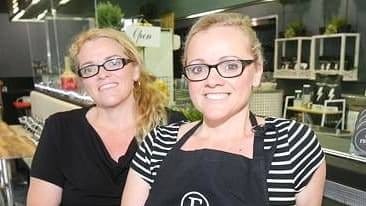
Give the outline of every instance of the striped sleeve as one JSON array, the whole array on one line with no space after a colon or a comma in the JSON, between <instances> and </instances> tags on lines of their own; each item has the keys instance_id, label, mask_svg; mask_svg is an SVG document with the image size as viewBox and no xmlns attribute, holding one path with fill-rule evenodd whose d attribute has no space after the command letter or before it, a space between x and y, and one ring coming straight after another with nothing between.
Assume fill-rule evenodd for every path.
<instances>
[{"instance_id":1,"label":"striped sleeve","mask_svg":"<svg viewBox=\"0 0 366 206\"><path fill-rule=\"evenodd\" d=\"M180 121L166 126L159 126L155 128L145 137L143 141L140 145L132 161L131 168L135 170L140 176L144 180L151 185L154 181L161 164L168 153L173 147L177 141L177 136L180 125L184 124L184 121Z\"/></svg>"},{"instance_id":2,"label":"striped sleeve","mask_svg":"<svg viewBox=\"0 0 366 206\"><path fill-rule=\"evenodd\" d=\"M143 179L150 184L153 183L153 178L151 170L151 165L153 146L154 142L153 137L154 137L156 132L156 128L155 128L145 137L143 141L140 145L133 159L132 160L131 168L135 170L140 176Z\"/></svg>"},{"instance_id":3,"label":"striped sleeve","mask_svg":"<svg viewBox=\"0 0 366 206\"><path fill-rule=\"evenodd\" d=\"M300 191L307 185L316 169L320 166L321 163L324 159L324 154L315 134L313 130L307 126L303 124L292 121L289 126L289 139L291 159L293 173L294 185L296 192Z\"/></svg>"}]
</instances>

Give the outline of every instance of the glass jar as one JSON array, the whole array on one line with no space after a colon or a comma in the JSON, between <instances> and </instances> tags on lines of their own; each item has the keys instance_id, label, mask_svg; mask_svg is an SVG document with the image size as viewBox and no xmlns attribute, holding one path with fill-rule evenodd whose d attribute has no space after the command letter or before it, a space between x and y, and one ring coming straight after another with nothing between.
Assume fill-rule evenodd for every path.
<instances>
[{"instance_id":1,"label":"glass jar","mask_svg":"<svg viewBox=\"0 0 366 206\"><path fill-rule=\"evenodd\" d=\"M312 100L311 102L312 98L312 89L310 84L304 84L303 87L302 94L302 98L303 106L307 108L311 108Z\"/></svg>"},{"instance_id":2,"label":"glass jar","mask_svg":"<svg viewBox=\"0 0 366 206\"><path fill-rule=\"evenodd\" d=\"M293 102L294 107L302 107L302 90L295 90L295 95L294 104Z\"/></svg>"}]
</instances>

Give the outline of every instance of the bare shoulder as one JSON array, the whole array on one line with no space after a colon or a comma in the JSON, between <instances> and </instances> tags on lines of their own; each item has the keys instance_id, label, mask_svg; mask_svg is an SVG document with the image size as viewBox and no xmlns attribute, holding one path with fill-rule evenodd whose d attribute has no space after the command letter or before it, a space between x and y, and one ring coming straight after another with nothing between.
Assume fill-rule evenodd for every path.
<instances>
[{"instance_id":1,"label":"bare shoulder","mask_svg":"<svg viewBox=\"0 0 366 206\"><path fill-rule=\"evenodd\" d=\"M196 122L192 122L186 123L181 125L178 132L178 138L176 139L180 139L183 135L197 124L198 124L199 121L194 121Z\"/></svg>"},{"instance_id":2,"label":"bare shoulder","mask_svg":"<svg viewBox=\"0 0 366 206\"><path fill-rule=\"evenodd\" d=\"M265 118L257 116L256 117L258 124L259 125L264 125L265 123Z\"/></svg>"}]
</instances>

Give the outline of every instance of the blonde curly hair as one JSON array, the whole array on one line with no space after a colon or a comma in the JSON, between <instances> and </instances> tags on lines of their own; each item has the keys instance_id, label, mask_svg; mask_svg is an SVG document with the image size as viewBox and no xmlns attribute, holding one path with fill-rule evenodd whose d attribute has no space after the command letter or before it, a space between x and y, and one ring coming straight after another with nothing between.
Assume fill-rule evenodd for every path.
<instances>
[{"instance_id":1,"label":"blonde curly hair","mask_svg":"<svg viewBox=\"0 0 366 206\"><path fill-rule=\"evenodd\" d=\"M136 47L126 34L111 28L92 28L77 35L69 49L69 54L74 70L77 69L79 64L77 56L85 43L92 40L100 38L105 38L112 39L122 46L124 54L139 66L140 72L140 77L133 90L137 111L137 132L136 137L139 142L141 142L143 137L152 129L158 125L167 122L167 117L166 108L168 104L168 98L166 94L158 89L154 84L156 77L155 77L146 71L143 61Z\"/></svg>"}]
</instances>

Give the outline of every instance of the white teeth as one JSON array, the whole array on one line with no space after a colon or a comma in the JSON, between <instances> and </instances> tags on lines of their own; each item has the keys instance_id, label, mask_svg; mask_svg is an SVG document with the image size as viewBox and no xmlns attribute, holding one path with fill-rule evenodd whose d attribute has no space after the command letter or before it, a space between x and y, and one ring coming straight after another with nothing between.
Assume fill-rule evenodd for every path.
<instances>
[{"instance_id":1,"label":"white teeth","mask_svg":"<svg viewBox=\"0 0 366 206\"><path fill-rule=\"evenodd\" d=\"M215 100L221 100L226 98L230 95L227 93L209 93L205 95L208 99Z\"/></svg>"},{"instance_id":2,"label":"white teeth","mask_svg":"<svg viewBox=\"0 0 366 206\"><path fill-rule=\"evenodd\" d=\"M110 84L105 84L99 87L100 90L102 90L116 87L118 85L115 83L108 83Z\"/></svg>"}]
</instances>

